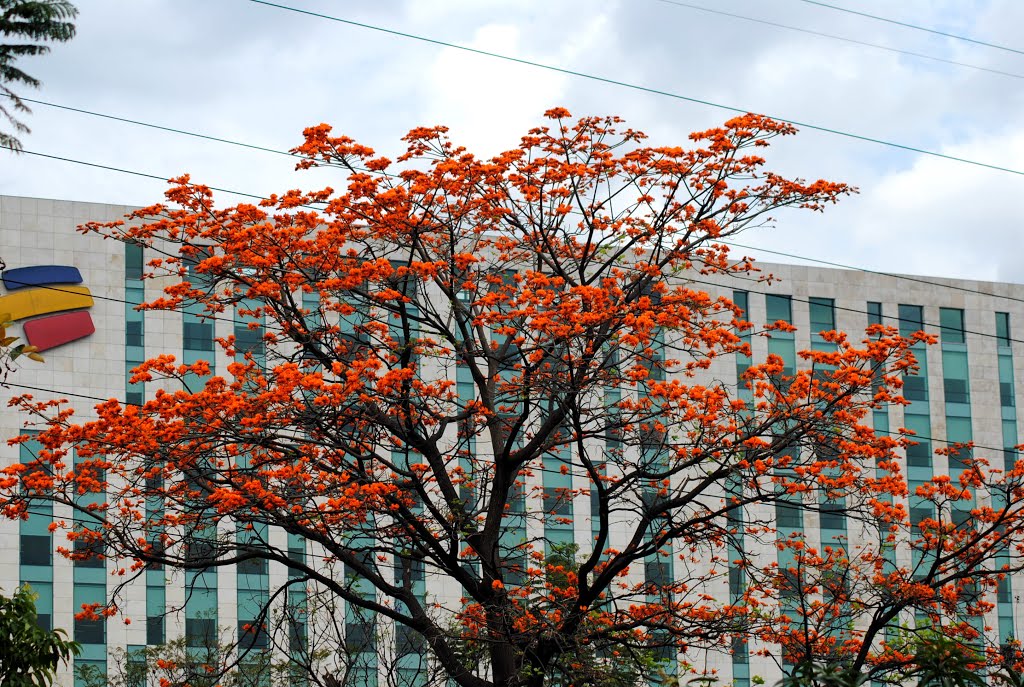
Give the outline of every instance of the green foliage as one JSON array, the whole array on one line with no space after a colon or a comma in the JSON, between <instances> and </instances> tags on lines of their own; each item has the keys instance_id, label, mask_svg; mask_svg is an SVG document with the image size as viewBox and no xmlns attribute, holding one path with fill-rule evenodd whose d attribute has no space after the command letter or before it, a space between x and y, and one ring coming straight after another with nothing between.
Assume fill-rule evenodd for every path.
<instances>
[{"instance_id":1,"label":"green foliage","mask_svg":"<svg viewBox=\"0 0 1024 687\"><path fill-rule=\"evenodd\" d=\"M210 637L209 642L201 646L189 646L187 639L183 637L163 644L140 647L132 650L114 649L107 664L110 672L105 672L93 665L84 664L76 668L76 678L87 687L134 687L149 684L187 685L193 687L295 687L313 682L310 678L310 665L294 656L286 658L274 653L273 648L245 650L229 639L232 634L230 630L222 628L219 637ZM325 658L326 653L319 653L307 658L314 661Z\"/></svg>"},{"instance_id":2,"label":"green foliage","mask_svg":"<svg viewBox=\"0 0 1024 687\"><path fill-rule=\"evenodd\" d=\"M37 625L36 596L27 586L22 586L10 598L0 594L0 643L4 648L0 657L0 687L47 687L52 684L61 663L69 660L81 650L78 643L69 640L63 630L46 631Z\"/></svg>"},{"instance_id":3,"label":"green foliage","mask_svg":"<svg viewBox=\"0 0 1024 687\"><path fill-rule=\"evenodd\" d=\"M984 658L973 648L961 642L934 631L928 631L917 636L914 663L916 668L912 675L918 679L917 687L985 687L987 682L983 674L979 673L979 668L985 664Z\"/></svg>"},{"instance_id":4,"label":"green foliage","mask_svg":"<svg viewBox=\"0 0 1024 687\"><path fill-rule=\"evenodd\" d=\"M861 673L841 664L832 664L820 665L810 662L806 662L795 667L792 672L777 683L777 687L859 687L867 682L869 678L868 674Z\"/></svg>"},{"instance_id":5,"label":"green foliage","mask_svg":"<svg viewBox=\"0 0 1024 687\"><path fill-rule=\"evenodd\" d=\"M10 100L10 105L4 100L0 100L0 114L10 122L16 132L29 133L29 128L12 114L12 110L28 113L31 109L6 85L18 83L37 89L40 81L14 65L19 57L42 55L49 51L49 46L39 43L47 41L63 42L69 40L75 35L75 27L71 20L78 14L74 5L66 0L0 0L0 78L0 97ZM0 145L16 151L21 150L21 143L15 136L0 131ZM7 43L12 38L17 42Z\"/></svg>"}]
</instances>

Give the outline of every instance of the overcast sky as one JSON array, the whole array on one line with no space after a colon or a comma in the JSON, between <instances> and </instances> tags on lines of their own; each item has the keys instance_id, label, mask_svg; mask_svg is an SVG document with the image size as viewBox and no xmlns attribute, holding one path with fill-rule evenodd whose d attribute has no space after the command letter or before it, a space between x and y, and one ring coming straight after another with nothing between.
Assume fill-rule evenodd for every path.
<instances>
[{"instance_id":1,"label":"overcast sky","mask_svg":"<svg viewBox=\"0 0 1024 687\"><path fill-rule=\"evenodd\" d=\"M25 59L19 66L42 80L42 89L17 91L33 99L282 150L298 145L303 127L324 122L385 154L394 154L404 133L415 125L446 124L456 141L485 156L513 146L549 106L567 106L574 115L618 114L660 145L684 144L690 131L716 125L732 115L722 109L486 57L241 0L79 0L78 37L41 58ZM281 0L281 4L695 98L1024 171L1024 53L982 46L832 10L801 0L691 0L699 6L1009 73L1005 75L887 51L698 10L665 0ZM877 270L1024 283L1024 239L1020 228L1024 177L806 129L769 150L769 168L791 175L847 181L861 193L820 214L782 212L775 228L753 231L741 239L748 244ZM263 195L295 188L341 187L336 171L293 172L294 161L285 157L37 105L25 119L33 133L20 137L27 150L167 177L186 172L208 185ZM166 184L136 176L0 150L0 194L142 205L158 201ZM830 0L835 4L1024 51L1024 3L1019 0Z\"/></svg>"}]
</instances>

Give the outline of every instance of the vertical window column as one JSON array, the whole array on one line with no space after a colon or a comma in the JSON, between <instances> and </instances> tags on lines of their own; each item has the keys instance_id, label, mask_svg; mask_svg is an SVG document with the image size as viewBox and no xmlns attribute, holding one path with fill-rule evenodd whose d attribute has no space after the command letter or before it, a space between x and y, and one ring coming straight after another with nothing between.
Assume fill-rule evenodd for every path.
<instances>
[{"instance_id":1,"label":"vertical window column","mask_svg":"<svg viewBox=\"0 0 1024 687\"><path fill-rule=\"evenodd\" d=\"M308 617L307 590L305 586L294 583L288 587L286 602L286 614L285 621L287 625L288 639L288 649L291 655L297 659L305 654L308 650ZM302 536L292 533L287 534L288 558L300 565L306 565L307 560L306 541ZM302 576L302 572L294 568L289 568L287 577L291 580ZM296 682L302 685L306 684L306 679L296 676Z\"/></svg>"},{"instance_id":2,"label":"vertical window column","mask_svg":"<svg viewBox=\"0 0 1024 687\"><path fill-rule=\"evenodd\" d=\"M205 649L215 646L218 638L218 578L217 567L186 571L185 576L185 642L188 647L200 653ZM203 360L208 362L212 371L215 367L214 321L203 314L202 306L186 305L183 312L183 363L190 364ZM214 547L206 538L214 538L216 533L198 528L185 539L186 555L192 559L208 557ZM200 255L188 264L188 279L198 287L204 287L205 277L195 269L197 261L205 259L206 255ZM192 375L187 375L184 382L189 390L196 391L206 382ZM205 498L201 495L202 503L196 505L200 508L205 508Z\"/></svg>"},{"instance_id":3,"label":"vertical window column","mask_svg":"<svg viewBox=\"0 0 1024 687\"><path fill-rule=\"evenodd\" d=\"M29 585L36 596L37 624L45 630L53 630L54 597L53 592L53 537L49 530L52 520L53 505L48 501L38 500L31 502L27 519L19 520L19 571L20 583ZM34 461L41 446L37 441L33 440L19 445L19 463L26 464Z\"/></svg>"},{"instance_id":4,"label":"vertical window column","mask_svg":"<svg viewBox=\"0 0 1024 687\"><path fill-rule=\"evenodd\" d=\"M729 526L735 533L729 547L729 568L728 572L730 603L736 604L741 603L746 586L745 573L742 567L736 564L743 559L745 549L744 530L745 525L743 509L736 509L729 514ZM749 661L749 648L745 638L733 638L731 650L733 683L738 687L750 687L751 681ZM737 396L749 404L753 398L753 392L745 386L742 377L750 364L750 358L737 354L736 359ZM735 305L742 311L739 317L749 321L749 293L745 291L734 291L732 298ZM752 335L749 329L739 333L742 342L750 347L752 340ZM742 495L741 483L737 482L731 485L727 493L734 493L738 496Z\"/></svg>"},{"instance_id":5,"label":"vertical window column","mask_svg":"<svg viewBox=\"0 0 1024 687\"><path fill-rule=\"evenodd\" d=\"M922 520L936 517L932 503L914 495L916 489L934 477L933 452L929 400L927 352L924 343L917 343L911 348L920 369L916 375L904 375L903 396L912 403L904 408L904 427L915 434L911 439L917 443L906 448L907 480L910 494L908 502L911 525L915 528ZM923 307L918 305L898 304L899 333L906 338L923 329ZM915 569L923 564L921 550L916 548L911 551L912 565ZM919 615L916 620L920 622L924 619Z\"/></svg>"},{"instance_id":6,"label":"vertical window column","mask_svg":"<svg viewBox=\"0 0 1024 687\"><path fill-rule=\"evenodd\" d=\"M106 565L102 548L87 538L75 538L72 547L74 554L83 558L73 559L73 609L76 614L83 612L83 606L97 605L100 612L106 605ZM91 666L101 673L106 672L106 618L102 615L92 619L75 619L73 636L82 646L82 651L75 659L75 667ZM96 466L94 459L84 459L76 452L73 463L76 474L90 477L99 483L105 482L105 472ZM93 491L76 495L76 505L82 510L106 501L102 491ZM84 528L95 532L99 527L97 521L77 513L74 522L74 531L79 532ZM85 684L76 675L76 684Z\"/></svg>"},{"instance_id":7,"label":"vertical window column","mask_svg":"<svg viewBox=\"0 0 1024 687\"><path fill-rule=\"evenodd\" d=\"M1014 447L1020 443L1016 415L1016 396L1012 347L1010 314L1005 312L996 312L995 316L1002 442L1004 449L1004 469L1010 471L1021 458ZM1004 644L1015 636L1014 619L1013 587L1011 579L1008 575L999 584L997 591L997 609L999 628L1000 643ZM1010 565L1009 554L997 559L996 565ZM997 508L1005 506L1005 502L995 500L1001 495L993 494L993 507Z\"/></svg>"}]
</instances>

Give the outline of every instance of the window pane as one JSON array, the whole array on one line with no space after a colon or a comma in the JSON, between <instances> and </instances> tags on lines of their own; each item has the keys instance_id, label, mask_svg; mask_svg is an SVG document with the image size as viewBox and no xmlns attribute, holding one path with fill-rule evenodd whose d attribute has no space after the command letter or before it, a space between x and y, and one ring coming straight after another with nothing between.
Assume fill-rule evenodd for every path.
<instances>
[{"instance_id":1,"label":"window pane","mask_svg":"<svg viewBox=\"0 0 1024 687\"><path fill-rule=\"evenodd\" d=\"M769 295L766 295L766 315L767 322L772 323L782 320L788 323L792 322L791 300L790 296Z\"/></svg>"},{"instance_id":2,"label":"window pane","mask_svg":"<svg viewBox=\"0 0 1024 687\"><path fill-rule=\"evenodd\" d=\"M571 494L565 489L561 489L550 487L545 487L543 496L545 513L552 514L559 516L572 516L572 499Z\"/></svg>"},{"instance_id":3,"label":"window pane","mask_svg":"<svg viewBox=\"0 0 1024 687\"><path fill-rule=\"evenodd\" d=\"M263 332L262 328L254 329L249 329L246 327L236 327L234 331L235 337L235 348L238 356L244 356L245 353L252 353L253 356L258 357L263 356L265 352L264 347Z\"/></svg>"},{"instance_id":4,"label":"window pane","mask_svg":"<svg viewBox=\"0 0 1024 687\"><path fill-rule=\"evenodd\" d=\"M908 376L903 379L904 384L903 395L908 401L928 401L926 382L926 378L919 376Z\"/></svg>"},{"instance_id":5,"label":"window pane","mask_svg":"<svg viewBox=\"0 0 1024 687\"><path fill-rule=\"evenodd\" d=\"M161 616L151 616L146 618L146 643L149 645L163 644L165 640L164 629L164 618Z\"/></svg>"},{"instance_id":6,"label":"window pane","mask_svg":"<svg viewBox=\"0 0 1024 687\"><path fill-rule=\"evenodd\" d=\"M867 302L868 323L869 325L882 324L882 304L879 302Z\"/></svg>"},{"instance_id":7,"label":"window pane","mask_svg":"<svg viewBox=\"0 0 1024 687\"><path fill-rule=\"evenodd\" d=\"M930 441L918 438L916 444L906 448L908 466L921 467L932 467Z\"/></svg>"},{"instance_id":8,"label":"window pane","mask_svg":"<svg viewBox=\"0 0 1024 687\"><path fill-rule=\"evenodd\" d=\"M73 552L80 555L87 555L90 557L79 560L74 560L74 566L82 568L105 568L105 561L100 557L104 551L103 543L99 541L85 541L81 539L76 539L73 544Z\"/></svg>"},{"instance_id":9,"label":"window pane","mask_svg":"<svg viewBox=\"0 0 1024 687\"><path fill-rule=\"evenodd\" d=\"M1001 346L1009 346L1011 337L1010 332L1010 328L1009 313L1001 312L995 313L996 319L996 327L997 343Z\"/></svg>"},{"instance_id":10,"label":"window pane","mask_svg":"<svg viewBox=\"0 0 1024 687\"><path fill-rule=\"evenodd\" d=\"M1012 382L1000 382L999 386L1000 388L1000 403L1002 407L1014 407L1015 403L1014 394L1014 390Z\"/></svg>"},{"instance_id":11,"label":"window pane","mask_svg":"<svg viewBox=\"0 0 1024 687\"><path fill-rule=\"evenodd\" d=\"M421 634L410 628L404 625L398 624L395 629L396 631L396 653L400 656L422 653L424 646L424 639Z\"/></svg>"},{"instance_id":12,"label":"window pane","mask_svg":"<svg viewBox=\"0 0 1024 687\"><path fill-rule=\"evenodd\" d=\"M216 640L215 624L213 619L205 618L186 618L185 629L186 645L190 647L213 647Z\"/></svg>"},{"instance_id":13,"label":"window pane","mask_svg":"<svg viewBox=\"0 0 1024 687\"><path fill-rule=\"evenodd\" d=\"M743 312L743 316L744 318L748 317L749 305L749 294L745 291L734 291L732 299L735 305L739 307Z\"/></svg>"},{"instance_id":14,"label":"window pane","mask_svg":"<svg viewBox=\"0 0 1024 687\"><path fill-rule=\"evenodd\" d=\"M967 404L970 402L969 397L967 380L946 378L944 380L944 394L946 403L952 403Z\"/></svg>"},{"instance_id":15,"label":"window pane","mask_svg":"<svg viewBox=\"0 0 1024 687\"><path fill-rule=\"evenodd\" d=\"M240 650L255 649L262 649L268 647L268 636L266 631L254 620L238 620L238 642Z\"/></svg>"},{"instance_id":16,"label":"window pane","mask_svg":"<svg viewBox=\"0 0 1024 687\"><path fill-rule=\"evenodd\" d=\"M76 619L74 622L74 640L84 644L105 644L105 621L101 618L94 620L82 620Z\"/></svg>"},{"instance_id":17,"label":"window pane","mask_svg":"<svg viewBox=\"0 0 1024 687\"><path fill-rule=\"evenodd\" d=\"M738 597L743 593L744 581L744 577L742 569L734 567L729 567L729 585L730 595L733 597Z\"/></svg>"},{"instance_id":18,"label":"window pane","mask_svg":"<svg viewBox=\"0 0 1024 687\"><path fill-rule=\"evenodd\" d=\"M236 569L238 574L253 575L266 575L268 570L268 563L266 559L258 558L252 558L238 562Z\"/></svg>"},{"instance_id":19,"label":"window pane","mask_svg":"<svg viewBox=\"0 0 1024 687\"><path fill-rule=\"evenodd\" d=\"M213 327L212 323L204 322L185 322L183 329L183 348L195 351L214 351L213 332Z\"/></svg>"},{"instance_id":20,"label":"window pane","mask_svg":"<svg viewBox=\"0 0 1024 687\"><path fill-rule=\"evenodd\" d=\"M143 321L126 321L126 345L140 347L144 345L143 336Z\"/></svg>"},{"instance_id":21,"label":"window pane","mask_svg":"<svg viewBox=\"0 0 1024 687\"><path fill-rule=\"evenodd\" d=\"M899 328L901 336L909 336L918 331L923 330L923 306L899 304L898 308L899 320Z\"/></svg>"},{"instance_id":22,"label":"window pane","mask_svg":"<svg viewBox=\"0 0 1024 687\"><path fill-rule=\"evenodd\" d=\"M143 248L141 245L132 243L125 243L125 279L138 280L142 278L144 258L143 257Z\"/></svg>"},{"instance_id":23,"label":"window pane","mask_svg":"<svg viewBox=\"0 0 1024 687\"><path fill-rule=\"evenodd\" d=\"M824 298L810 297L809 302L811 331L815 333L822 331L831 331L835 329L835 321L834 300L829 298Z\"/></svg>"},{"instance_id":24,"label":"window pane","mask_svg":"<svg viewBox=\"0 0 1024 687\"><path fill-rule=\"evenodd\" d=\"M375 642L374 627L372 622L351 622L346 624L345 631L346 648L350 653L375 652Z\"/></svg>"},{"instance_id":25,"label":"window pane","mask_svg":"<svg viewBox=\"0 0 1024 687\"><path fill-rule=\"evenodd\" d=\"M942 342L947 343L964 343L964 327L963 310L951 308L940 308L940 316L941 338Z\"/></svg>"},{"instance_id":26,"label":"window pane","mask_svg":"<svg viewBox=\"0 0 1024 687\"><path fill-rule=\"evenodd\" d=\"M820 528L825 529L842 530L846 528L845 508L839 504L822 504L820 512Z\"/></svg>"},{"instance_id":27,"label":"window pane","mask_svg":"<svg viewBox=\"0 0 1024 687\"><path fill-rule=\"evenodd\" d=\"M49 535L20 535L20 564L25 565L48 566L52 564L51 553L51 544Z\"/></svg>"},{"instance_id":28,"label":"window pane","mask_svg":"<svg viewBox=\"0 0 1024 687\"><path fill-rule=\"evenodd\" d=\"M648 584L663 586L670 583L669 567L666 561L657 560L655 561L649 561L645 562L645 579Z\"/></svg>"},{"instance_id":29,"label":"window pane","mask_svg":"<svg viewBox=\"0 0 1024 687\"><path fill-rule=\"evenodd\" d=\"M783 502L776 502L776 525L778 529L791 529L798 530L803 528L801 509L794 504Z\"/></svg>"}]
</instances>

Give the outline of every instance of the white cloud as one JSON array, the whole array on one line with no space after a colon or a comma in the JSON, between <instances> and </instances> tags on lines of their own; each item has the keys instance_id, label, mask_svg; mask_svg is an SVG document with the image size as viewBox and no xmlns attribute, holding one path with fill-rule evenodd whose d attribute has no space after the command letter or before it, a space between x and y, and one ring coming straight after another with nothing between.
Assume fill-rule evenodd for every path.
<instances>
[{"instance_id":1,"label":"white cloud","mask_svg":"<svg viewBox=\"0 0 1024 687\"><path fill-rule=\"evenodd\" d=\"M414 125L447 124L455 140L482 156L513 146L550 106L567 106L575 115L618 114L659 144L680 145L690 131L712 126L732 115L718 109L249 3L222 4L190 0L151 0L119 6L97 0L79 0L79 37L26 66L44 82L30 97L281 149L297 144L303 127L323 121L390 156L400 148L399 137ZM1021 169L1024 99L1021 80L929 62L661 3L570 0L409 0L399 3L296 0L296 6L391 29L884 139ZM776 230L751 233L744 242L876 269L1022 280L1016 204L1024 178L807 130L771 147L768 167L788 175L841 180L856 184L863 192L820 215L782 213ZM263 194L299 186L342 185L334 171L293 174L288 158L37 106L25 142L28 149L166 176L188 171L207 184ZM800 3L724 0L703 4L727 11L1024 74L1019 56ZM1 154L0 187L3 193L138 204L160 199L161 182L38 158ZM982 0L967 7L961 2L862 0L857 9L1010 45L1015 44L1024 6L1019 0Z\"/></svg>"}]
</instances>

